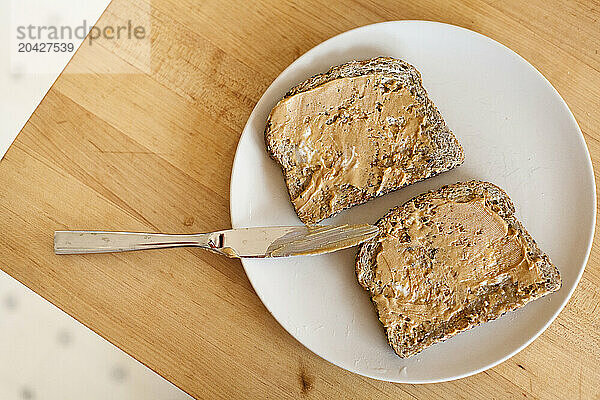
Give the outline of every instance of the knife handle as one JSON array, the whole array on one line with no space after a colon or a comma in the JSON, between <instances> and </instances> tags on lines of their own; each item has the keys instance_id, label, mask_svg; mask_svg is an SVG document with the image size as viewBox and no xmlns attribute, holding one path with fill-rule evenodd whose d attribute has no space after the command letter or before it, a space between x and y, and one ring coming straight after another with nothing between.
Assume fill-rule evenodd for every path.
<instances>
[{"instance_id":1,"label":"knife handle","mask_svg":"<svg viewBox=\"0 0 600 400\"><path fill-rule=\"evenodd\" d=\"M56 254L77 254L118 252L138 250L167 248L174 247L199 247L218 252L220 236L218 232L213 233L189 234L172 234L129 232L83 231L55 231L54 238L54 250Z\"/></svg>"}]
</instances>

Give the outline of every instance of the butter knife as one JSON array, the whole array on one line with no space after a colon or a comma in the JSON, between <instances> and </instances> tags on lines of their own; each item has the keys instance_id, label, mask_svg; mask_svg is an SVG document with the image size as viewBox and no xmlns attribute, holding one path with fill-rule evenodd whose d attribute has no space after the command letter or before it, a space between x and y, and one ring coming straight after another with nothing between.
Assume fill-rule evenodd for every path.
<instances>
[{"instance_id":1,"label":"butter knife","mask_svg":"<svg viewBox=\"0 0 600 400\"><path fill-rule=\"evenodd\" d=\"M177 247L200 247L233 258L250 257L254 258L271 257L283 257L299 255L312 255L328 253L357 245L374 237L378 232L378 228L372 225L363 224L359 225L259 227L232 229L208 233L190 234L176 234L94 231L54 231L54 250L56 254L75 254L116 252Z\"/></svg>"}]
</instances>

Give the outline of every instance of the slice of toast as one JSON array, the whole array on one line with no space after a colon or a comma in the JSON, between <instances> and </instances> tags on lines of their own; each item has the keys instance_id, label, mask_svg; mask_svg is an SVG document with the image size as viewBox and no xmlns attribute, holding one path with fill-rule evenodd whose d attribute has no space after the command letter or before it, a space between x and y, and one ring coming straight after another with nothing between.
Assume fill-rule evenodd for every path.
<instances>
[{"instance_id":1,"label":"slice of toast","mask_svg":"<svg viewBox=\"0 0 600 400\"><path fill-rule=\"evenodd\" d=\"M356 259L356 270L358 281L370 294L386 333L390 345L400 357L410 357L429 346L524 305L561 287L560 274L547 255L540 250L535 242L515 216L512 202L503 190L489 182L471 181L451 185L417 196L400 206L391 210L378 221L379 235L361 245Z\"/></svg>"},{"instance_id":2,"label":"slice of toast","mask_svg":"<svg viewBox=\"0 0 600 400\"><path fill-rule=\"evenodd\" d=\"M463 150L423 88L419 72L412 66L398 59L380 57L371 60L355 61L331 68L328 72L316 75L291 89L270 113L265 130L265 140L268 153L282 168L291 200L301 221L307 224L314 224L345 209L456 167L464 161Z\"/></svg>"}]
</instances>

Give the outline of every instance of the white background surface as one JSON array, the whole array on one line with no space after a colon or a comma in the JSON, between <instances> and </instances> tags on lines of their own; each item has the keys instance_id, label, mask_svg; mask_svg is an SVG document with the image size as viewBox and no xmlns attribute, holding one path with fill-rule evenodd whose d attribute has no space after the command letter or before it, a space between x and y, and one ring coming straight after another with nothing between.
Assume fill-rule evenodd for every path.
<instances>
[{"instance_id":1,"label":"white background surface","mask_svg":"<svg viewBox=\"0 0 600 400\"><path fill-rule=\"evenodd\" d=\"M432 22L404 21L371 25L341 34L307 52L282 73L267 90L252 113L241 137L233 168L231 186L231 213L233 227L300 224L290 203L280 168L266 154L263 135L266 119L271 109L290 87L317 73L344 62L383 55L401 58L415 66L422 74L424 87L465 149L465 163L458 168L345 211L323 223L373 223L391 208L420 193L451 183L473 179L490 181L505 189L515 203L516 215L561 271L563 288L516 311L431 347L408 359L399 359L389 347L368 295L357 283L354 271L355 248L321 256L281 259L244 259L243 265L258 295L279 322L298 340L320 356L346 369L374 378L411 383L435 382L466 376L495 365L523 348L544 330L566 303L580 278L589 254L595 221L595 188L590 158L580 130L568 107L547 80L521 57L493 40L462 28Z\"/></svg>"},{"instance_id":2,"label":"white background surface","mask_svg":"<svg viewBox=\"0 0 600 400\"><path fill-rule=\"evenodd\" d=\"M85 19L95 22L109 3L109 0L63 0L47 2L45 7L33 7L30 0L23 1L17 0L2 0L0 8L0 61L0 100L3 104L0 108L0 160L12 142L61 71L74 52L60 55L46 54L40 55L28 64L19 65L16 60L15 43L16 32L12 29L17 25L28 24L24 18L19 17L17 21L13 20L13 15L31 14L32 18L31 23L44 21L49 25L59 23L62 14L70 15L70 21L81 21ZM52 68L45 73L26 73L30 70L37 71L35 65L48 65L52 63ZM81 40L74 39L75 48L79 47ZM54 61L50 63L44 61L50 58Z\"/></svg>"},{"instance_id":3,"label":"white background surface","mask_svg":"<svg viewBox=\"0 0 600 400\"><path fill-rule=\"evenodd\" d=\"M0 400L22 400L58 400L81 399L92 400L149 399L174 400L191 398L186 394L7 275L0 271ZM53 73L37 74L26 73L26 68L20 73L11 73L9 46L13 32L9 32L11 25L11 1L3 0L0 7L0 153L0 160L14 139L56 78L61 69ZM56 23L63 14L77 21L85 19L94 23L108 4L108 0L44 1L49 7L40 7L28 9L36 21L48 20L48 24ZM64 66L70 57L59 60ZM29 2L15 1L22 6Z\"/></svg>"},{"instance_id":4,"label":"white background surface","mask_svg":"<svg viewBox=\"0 0 600 400\"><path fill-rule=\"evenodd\" d=\"M0 400L68 400L72 399L91 400L181 400L191 398L167 381L19 283L0 270Z\"/></svg>"}]
</instances>

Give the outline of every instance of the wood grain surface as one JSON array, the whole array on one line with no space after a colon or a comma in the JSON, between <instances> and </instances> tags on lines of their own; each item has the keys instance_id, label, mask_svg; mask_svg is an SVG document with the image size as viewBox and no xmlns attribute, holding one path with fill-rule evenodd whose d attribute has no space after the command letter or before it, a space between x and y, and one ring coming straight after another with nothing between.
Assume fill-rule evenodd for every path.
<instances>
[{"instance_id":1,"label":"wood grain surface","mask_svg":"<svg viewBox=\"0 0 600 400\"><path fill-rule=\"evenodd\" d=\"M151 17L152 65L147 69L135 49L104 40L81 48L39 106L0 164L0 268L193 396L200 398L309 398L320 399L343 398L490 398L600 399L600 252L596 244L581 282L565 309L543 335L518 355L488 371L458 381L426 385L393 384L365 378L343 370L314 355L286 333L263 306L250 285L239 262L198 250L183 249L110 255L56 256L52 254L52 230L87 227L174 232L210 231L231 227L228 210L230 173L237 141L250 111L273 79L298 56L331 36L362 25L389 20L418 19L441 21L478 31L512 48L539 69L565 98L584 132L597 175L600 170L600 5L598 1L529 0L483 1L315 1L155 0L114 0L100 19L101 26L119 22L147 7ZM114 67L129 74L104 74L97 71Z\"/></svg>"}]
</instances>

